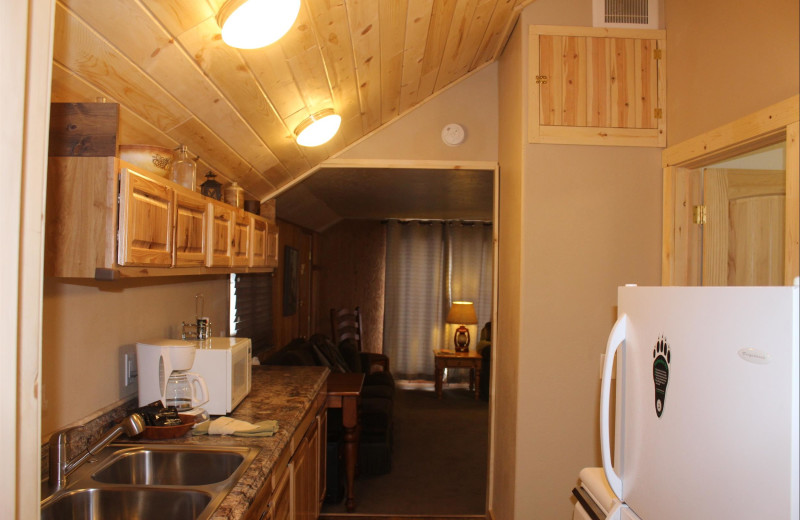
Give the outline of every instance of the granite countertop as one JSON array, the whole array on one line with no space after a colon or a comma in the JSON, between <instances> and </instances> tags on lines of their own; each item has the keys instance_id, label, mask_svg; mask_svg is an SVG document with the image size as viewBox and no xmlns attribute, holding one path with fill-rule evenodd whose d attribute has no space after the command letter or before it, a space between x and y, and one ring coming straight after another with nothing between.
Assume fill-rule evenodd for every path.
<instances>
[{"instance_id":1,"label":"granite countertop","mask_svg":"<svg viewBox=\"0 0 800 520\"><path fill-rule=\"evenodd\" d=\"M270 473L274 464L288 444L296 429L326 381L329 371L326 367L284 366L253 366L251 392L229 416L233 418L253 423L269 419L277 420L279 428L273 437L246 437L207 435L194 436L190 433L180 438L160 442L214 446L251 446L262 448L251 464L222 502L212 517L213 520L239 520L243 517Z\"/></svg>"}]
</instances>

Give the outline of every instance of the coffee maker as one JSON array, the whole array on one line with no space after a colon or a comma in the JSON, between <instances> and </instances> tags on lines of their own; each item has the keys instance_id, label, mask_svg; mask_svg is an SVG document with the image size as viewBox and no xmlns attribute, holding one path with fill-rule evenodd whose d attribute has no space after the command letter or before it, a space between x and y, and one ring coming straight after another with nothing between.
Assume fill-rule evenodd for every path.
<instances>
[{"instance_id":1,"label":"coffee maker","mask_svg":"<svg viewBox=\"0 0 800 520\"><path fill-rule=\"evenodd\" d=\"M208 391L206 383L202 376L188 371L193 365L196 347L194 342L170 339L158 339L137 343L138 390L139 406L145 406L159 400L163 406L173 406L181 413L189 413L202 416L207 414L199 407L208 401Z\"/></svg>"}]
</instances>

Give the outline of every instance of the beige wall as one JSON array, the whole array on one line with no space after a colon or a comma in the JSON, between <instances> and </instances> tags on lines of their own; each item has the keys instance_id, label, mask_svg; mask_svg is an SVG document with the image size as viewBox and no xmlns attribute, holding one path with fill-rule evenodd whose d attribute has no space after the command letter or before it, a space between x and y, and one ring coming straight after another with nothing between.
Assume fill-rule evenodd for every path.
<instances>
[{"instance_id":1,"label":"beige wall","mask_svg":"<svg viewBox=\"0 0 800 520\"><path fill-rule=\"evenodd\" d=\"M627 283L658 285L660 281L661 180L660 149L527 145L523 191L522 295L520 312L522 323L519 363L517 457L517 519L567 518L571 505L569 493L582 467L599 465L598 409L600 356L615 317L616 288Z\"/></svg>"},{"instance_id":2,"label":"beige wall","mask_svg":"<svg viewBox=\"0 0 800 520\"><path fill-rule=\"evenodd\" d=\"M742 117L797 94L800 80L800 28L800 3L796 0L745 0L734 2L723 0L666 0L668 107L667 111L668 145L674 145L684 140Z\"/></svg>"},{"instance_id":3,"label":"beige wall","mask_svg":"<svg viewBox=\"0 0 800 520\"><path fill-rule=\"evenodd\" d=\"M211 319L213 335L227 335L228 279L222 276L104 282L67 283L53 279L45 279L43 294L42 363L43 398L42 403L42 433L44 439L56 429L80 420L127 397L136 395L136 386L123 389L122 356L124 352L135 351L135 342L150 338L180 338L180 322L195 319L195 294L203 293L206 313Z\"/></svg>"},{"instance_id":4,"label":"beige wall","mask_svg":"<svg viewBox=\"0 0 800 520\"><path fill-rule=\"evenodd\" d=\"M402 116L338 156L342 159L385 159L459 161L497 161L497 104L498 100L497 77L497 64L491 64L453 86L446 89L428 101ZM460 146L446 146L441 139L441 130L448 123L460 123L465 129L466 139Z\"/></svg>"},{"instance_id":5,"label":"beige wall","mask_svg":"<svg viewBox=\"0 0 800 520\"><path fill-rule=\"evenodd\" d=\"M496 442L495 476L499 479L514 457L513 491L496 487L492 495L495 518L536 519L569 518L573 505L570 492L582 467L599 465L598 414L600 356L615 316L616 286L631 282L647 285L658 285L660 273L661 188L660 149L526 144L525 121L527 110L527 27L532 24L557 25L591 25L591 3L579 1L539 0L526 8L501 63L500 99L520 99L515 122L514 107L501 104L500 317L503 353L518 350L517 360L506 360L508 372L513 361L517 362L516 388L498 388L497 402L516 393L515 451ZM513 276L512 281L504 276L503 268ZM506 206L508 201L520 209L515 210ZM497 422L510 420L502 415Z\"/></svg>"},{"instance_id":6,"label":"beige wall","mask_svg":"<svg viewBox=\"0 0 800 520\"><path fill-rule=\"evenodd\" d=\"M492 479L489 500L489 507L495 519L513 519L516 464L518 363L520 343L520 287L522 227L523 124L525 108L523 101L524 71L522 64L522 31L515 30L500 62L498 81L501 93L498 111L499 121L499 161L501 166L499 182L499 201L497 287L498 306L497 322L494 326L492 376L494 389L491 432L493 456L490 460Z\"/></svg>"}]
</instances>

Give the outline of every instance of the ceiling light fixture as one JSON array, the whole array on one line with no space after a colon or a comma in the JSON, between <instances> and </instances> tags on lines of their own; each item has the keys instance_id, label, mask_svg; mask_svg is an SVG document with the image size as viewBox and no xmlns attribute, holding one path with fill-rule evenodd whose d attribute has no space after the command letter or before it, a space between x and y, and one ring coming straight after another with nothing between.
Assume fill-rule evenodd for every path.
<instances>
[{"instance_id":1,"label":"ceiling light fixture","mask_svg":"<svg viewBox=\"0 0 800 520\"><path fill-rule=\"evenodd\" d=\"M341 116L337 115L331 107L320 111L306 118L299 124L295 130L296 139L298 144L302 146L311 147L322 145L331 139L336 133L341 123Z\"/></svg>"},{"instance_id":2,"label":"ceiling light fixture","mask_svg":"<svg viewBox=\"0 0 800 520\"><path fill-rule=\"evenodd\" d=\"M233 47L244 49L253 49L263 47L276 41L286 34L296 20L300 7L300 0L228 0L220 9L216 17L217 22L222 30L222 38L225 43Z\"/></svg>"}]
</instances>

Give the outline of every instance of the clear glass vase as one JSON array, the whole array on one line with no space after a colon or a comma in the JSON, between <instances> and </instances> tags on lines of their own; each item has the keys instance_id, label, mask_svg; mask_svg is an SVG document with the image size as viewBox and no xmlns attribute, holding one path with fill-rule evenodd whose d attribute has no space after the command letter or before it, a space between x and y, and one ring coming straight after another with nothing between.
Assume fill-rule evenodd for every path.
<instances>
[{"instance_id":1,"label":"clear glass vase","mask_svg":"<svg viewBox=\"0 0 800 520\"><path fill-rule=\"evenodd\" d=\"M196 163L189 158L186 146L181 144L178 153L172 164L171 177L172 181L183 186L188 189L196 191Z\"/></svg>"}]
</instances>

